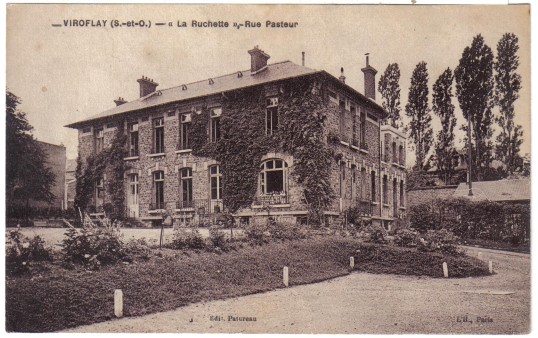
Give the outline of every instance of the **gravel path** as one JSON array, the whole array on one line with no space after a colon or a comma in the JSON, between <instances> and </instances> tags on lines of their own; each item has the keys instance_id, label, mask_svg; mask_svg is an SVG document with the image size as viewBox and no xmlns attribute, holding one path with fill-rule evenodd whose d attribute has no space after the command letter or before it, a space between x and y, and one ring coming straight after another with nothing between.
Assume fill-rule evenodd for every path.
<instances>
[{"instance_id":1,"label":"gravel path","mask_svg":"<svg viewBox=\"0 0 538 338\"><path fill-rule=\"evenodd\" d=\"M139 317L127 318L75 328L66 332L202 332L215 333L219 332L238 333L372 333L381 334L404 333L487 333L494 334L527 333L530 329L530 255L512 255L501 252L480 250L482 260L493 260L496 274L488 277L457 279L438 279L391 275L377 275L365 273L358 273L324 282L278 290L266 293L225 300L194 304L171 311ZM507 295L483 294L487 292L505 291L514 293ZM255 318L256 322L235 320L241 317ZM477 317L490 318L492 322L477 322ZM479 249L467 248L470 254L476 256Z\"/></svg>"}]
</instances>

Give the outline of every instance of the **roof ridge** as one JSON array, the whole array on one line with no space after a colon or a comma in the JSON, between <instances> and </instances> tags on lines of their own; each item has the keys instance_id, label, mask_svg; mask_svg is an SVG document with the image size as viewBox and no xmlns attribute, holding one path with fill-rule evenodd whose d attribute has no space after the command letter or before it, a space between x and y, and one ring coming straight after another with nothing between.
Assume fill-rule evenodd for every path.
<instances>
[{"instance_id":1,"label":"roof ridge","mask_svg":"<svg viewBox=\"0 0 538 338\"><path fill-rule=\"evenodd\" d=\"M239 72L243 73L246 72L250 71L250 69L246 69L248 70L241 70L226 74L215 77L212 77L205 79L182 84L175 86L159 90L162 91L160 92L178 88L183 86L187 86L208 81L209 79L213 79L213 80L233 75L238 73ZM271 66L284 63L291 62L293 62L289 60L284 60L286 61L281 61L269 64L266 66Z\"/></svg>"}]
</instances>

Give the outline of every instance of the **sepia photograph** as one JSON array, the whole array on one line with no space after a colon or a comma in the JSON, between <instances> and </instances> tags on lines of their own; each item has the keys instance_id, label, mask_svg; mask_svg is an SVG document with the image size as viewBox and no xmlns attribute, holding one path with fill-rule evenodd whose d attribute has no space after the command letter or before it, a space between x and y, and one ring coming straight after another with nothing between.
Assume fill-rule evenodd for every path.
<instances>
[{"instance_id":1,"label":"sepia photograph","mask_svg":"<svg viewBox=\"0 0 538 338\"><path fill-rule=\"evenodd\" d=\"M6 4L6 18L5 233L5 331L9 333L253 333L280 334L529 334L531 330L531 4L497 5L409 5L190 4Z\"/></svg>"}]
</instances>

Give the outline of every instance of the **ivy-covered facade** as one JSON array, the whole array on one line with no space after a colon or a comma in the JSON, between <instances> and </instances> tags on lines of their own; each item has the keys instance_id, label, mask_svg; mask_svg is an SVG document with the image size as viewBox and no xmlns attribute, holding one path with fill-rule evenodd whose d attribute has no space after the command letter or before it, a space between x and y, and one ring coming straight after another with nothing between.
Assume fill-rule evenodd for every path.
<instances>
[{"instance_id":1,"label":"ivy-covered facade","mask_svg":"<svg viewBox=\"0 0 538 338\"><path fill-rule=\"evenodd\" d=\"M79 131L79 158L77 172L77 196L78 206L97 214L107 210L107 206L121 217L135 218L150 225L161 222L164 214L171 215L178 224L197 224L215 221L223 213L229 213L242 222L249 223L276 217L282 220L320 225L341 222L351 209L363 217L388 226L405 214L405 135L391 127L380 125L386 113L375 101L375 69L368 65L363 68L367 97L347 85L343 75L338 79L324 71L317 71L288 61L267 65L268 55L256 47L251 50L251 69L164 90L157 90L157 83L146 77L139 78L140 98L130 102L120 99L116 100L117 107L93 117L68 125Z\"/></svg>"}]
</instances>

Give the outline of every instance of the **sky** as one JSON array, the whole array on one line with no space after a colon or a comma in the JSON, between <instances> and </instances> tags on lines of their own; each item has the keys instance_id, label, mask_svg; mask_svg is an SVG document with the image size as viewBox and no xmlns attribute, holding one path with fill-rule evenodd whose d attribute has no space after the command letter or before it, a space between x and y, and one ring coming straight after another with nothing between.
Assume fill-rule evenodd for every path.
<instances>
[{"instance_id":1,"label":"sky","mask_svg":"<svg viewBox=\"0 0 538 338\"><path fill-rule=\"evenodd\" d=\"M338 77L343 66L347 84L364 93L363 73L359 70L365 66L365 53L370 53L370 64L378 70L377 81L389 63L398 63L401 71L401 108L403 117L413 68L421 61L425 61L429 72L430 104L433 83L446 68L455 69L465 47L471 44L474 36L480 33L496 55L496 45L504 33L511 32L518 36L520 64L518 72L523 77L519 100L515 103L516 123L523 125L524 139L521 154L530 153L530 15L528 6L459 6L438 6L265 5L8 5L7 10L7 25L6 84L8 89L22 99L20 109L26 112L38 140L67 146L67 158L77 158L77 131L63 127L69 123L97 114L115 106L113 100L120 96L129 101L139 98L139 87L136 80L143 75L154 79L162 89L251 68L247 51L257 45L271 56L269 63L289 60L301 65L301 51L306 53L306 67L325 71ZM243 23L247 20L261 23L262 28L177 28L177 22L186 21L189 26L192 21L222 21ZM64 27L63 22L70 19L85 20L107 20L106 27ZM128 27L110 27L111 20L152 22L152 28ZM264 28L267 20L275 21L298 22L297 28ZM459 125L465 123L456 97L453 97ZM439 118L432 113L434 132L440 129ZM154 22L173 22L174 27L156 26ZM457 130L456 139L463 139L463 134ZM376 92L377 103L381 103L381 96Z\"/></svg>"}]
</instances>

